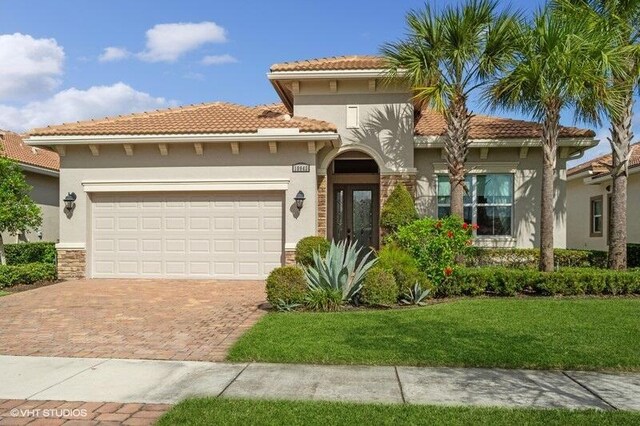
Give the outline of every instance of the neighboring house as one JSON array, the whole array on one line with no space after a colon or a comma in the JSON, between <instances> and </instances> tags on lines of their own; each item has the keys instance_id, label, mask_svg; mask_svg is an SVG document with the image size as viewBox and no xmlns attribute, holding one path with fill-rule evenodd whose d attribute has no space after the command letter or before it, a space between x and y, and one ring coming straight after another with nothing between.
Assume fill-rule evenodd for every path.
<instances>
[{"instance_id":1,"label":"neighboring house","mask_svg":"<svg viewBox=\"0 0 640 426\"><path fill-rule=\"evenodd\" d=\"M418 208L425 215L447 214L449 190L446 165L442 156L445 127L443 117L427 108L415 108L410 90L400 82L383 85L383 60L370 56L351 56L275 64L267 75L282 103L255 107L215 103L47 127L31 131L30 145L55 147L61 155L61 192L77 194L73 214L61 215L61 241L58 247L61 276L261 279L274 267L293 261L295 245L303 237L316 234L336 239L351 238L374 248L379 242L379 210L393 188L403 182L415 195ZM541 168L540 125L529 122L477 115L473 118L470 136L474 139L468 162L467 220L478 224L479 244L507 247L533 247L538 245ZM559 144L555 243L561 248L566 246L565 161L595 144L593 131L562 127ZM294 197L304 196L303 207L298 210Z\"/></svg>"},{"instance_id":2,"label":"neighboring house","mask_svg":"<svg viewBox=\"0 0 640 426\"><path fill-rule=\"evenodd\" d=\"M0 131L0 155L16 161L23 171L28 184L33 187L31 197L41 210L43 219L42 226L38 229L28 231L24 234L13 235L3 234L4 243L23 241L58 241L59 237L59 158L58 154L49 150L26 145L20 135L7 131Z\"/></svg>"},{"instance_id":3,"label":"neighboring house","mask_svg":"<svg viewBox=\"0 0 640 426\"><path fill-rule=\"evenodd\" d=\"M608 250L611 203L611 192L612 182L608 168L611 164L611 155L607 154L578 165L568 170L567 197L567 247L578 249ZM640 142L631 145L631 154L628 173L627 206L627 237L628 243L640 243Z\"/></svg>"}]
</instances>

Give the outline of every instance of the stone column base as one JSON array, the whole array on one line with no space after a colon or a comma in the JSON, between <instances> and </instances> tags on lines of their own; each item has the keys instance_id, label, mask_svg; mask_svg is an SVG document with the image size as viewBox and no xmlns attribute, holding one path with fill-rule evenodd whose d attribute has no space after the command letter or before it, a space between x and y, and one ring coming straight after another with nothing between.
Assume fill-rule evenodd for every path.
<instances>
[{"instance_id":1,"label":"stone column base","mask_svg":"<svg viewBox=\"0 0 640 426\"><path fill-rule=\"evenodd\" d=\"M318 236L327 237L327 175L317 175L317 227L316 231Z\"/></svg>"},{"instance_id":2,"label":"stone column base","mask_svg":"<svg viewBox=\"0 0 640 426\"><path fill-rule=\"evenodd\" d=\"M86 253L84 249L57 249L57 271L58 279L65 280L86 278Z\"/></svg>"},{"instance_id":3,"label":"stone column base","mask_svg":"<svg viewBox=\"0 0 640 426\"><path fill-rule=\"evenodd\" d=\"M284 257L286 266L293 266L296 264L295 257L295 250L285 250L285 255Z\"/></svg>"}]
</instances>

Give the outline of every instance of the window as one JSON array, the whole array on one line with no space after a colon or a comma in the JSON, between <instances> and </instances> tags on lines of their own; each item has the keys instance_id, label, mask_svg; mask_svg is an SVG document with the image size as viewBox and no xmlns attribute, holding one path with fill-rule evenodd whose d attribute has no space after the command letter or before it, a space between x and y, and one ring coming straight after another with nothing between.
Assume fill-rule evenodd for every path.
<instances>
[{"instance_id":1,"label":"window","mask_svg":"<svg viewBox=\"0 0 640 426\"><path fill-rule=\"evenodd\" d=\"M477 225L476 236L512 236L513 196L513 176L509 174L468 174L465 178L467 190L464 196L464 218L465 222ZM450 184L448 175L438 175L438 217L442 217L450 214Z\"/></svg>"},{"instance_id":2,"label":"window","mask_svg":"<svg viewBox=\"0 0 640 426\"><path fill-rule=\"evenodd\" d=\"M591 197L590 202L590 237L603 237L603 196L601 195L599 196Z\"/></svg>"},{"instance_id":3,"label":"window","mask_svg":"<svg viewBox=\"0 0 640 426\"><path fill-rule=\"evenodd\" d=\"M346 108L346 128L359 128L359 107L356 105L348 105Z\"/></svg>"}]
</instances>

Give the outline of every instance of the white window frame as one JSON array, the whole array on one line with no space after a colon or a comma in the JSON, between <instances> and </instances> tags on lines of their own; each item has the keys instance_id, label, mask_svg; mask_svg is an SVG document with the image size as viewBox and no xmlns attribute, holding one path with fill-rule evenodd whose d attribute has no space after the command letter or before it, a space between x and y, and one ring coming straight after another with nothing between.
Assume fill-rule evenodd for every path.
<instances>
[{"instance_id":1,"label":"white window frame","mask_svg":"<svg viewBox=\"0 0 640 426\"><path fill-rule=\"evenodd\" d=\"M473 237L484 238L514 237L514 210L515 196L514 173L500 173L482 172L480 173L467 173L466 177L471 177L471 186L469 194L471 198L471 203L464 203L463 208L471 207L472 223L473 225L477 224L477 207L510 207L511 209L510 234L477 235L477 231L473 230ZM511 183L512 193L511 195L512 203L500 203L496 204L492 203L477 203L477 175L509 175L511 179ZM445 174L436 174L436 201L437 207L436 216L439 217L439 211L440 207L450 207L450 204L443 204L439 202L439 193L440 177L444 176L448 178L449 176Z\"/></svg>"}]
</instances>

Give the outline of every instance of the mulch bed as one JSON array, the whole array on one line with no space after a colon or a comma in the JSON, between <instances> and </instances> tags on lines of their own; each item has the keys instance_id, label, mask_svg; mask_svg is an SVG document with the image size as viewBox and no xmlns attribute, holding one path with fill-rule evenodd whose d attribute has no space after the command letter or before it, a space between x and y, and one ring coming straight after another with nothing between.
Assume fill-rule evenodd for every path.
<instances>
[{"instance_id":1,"label":"mulch bed","mask_svg":"<svg viewBox=\"0 0 640 426\"><path fill-rule=\"evenodd\" d=\"M20 284L9 287L2 288L2 291L10 293L16 293L30 290L55 284L62 281L44 281L40 282L31 284Z\"/></svg>"}]
</instances>

